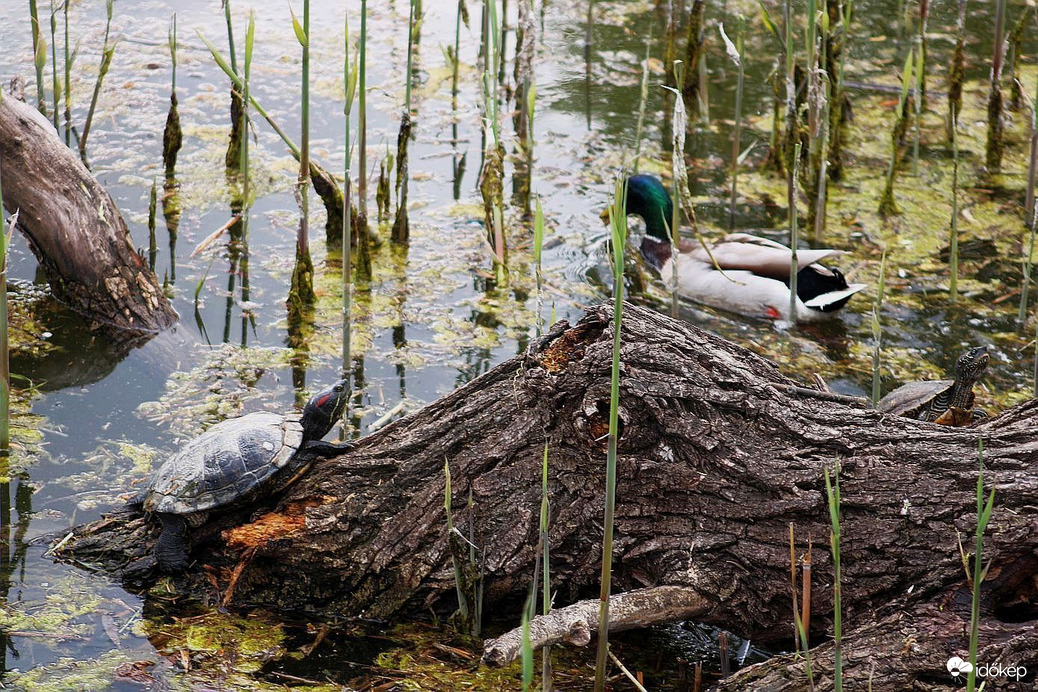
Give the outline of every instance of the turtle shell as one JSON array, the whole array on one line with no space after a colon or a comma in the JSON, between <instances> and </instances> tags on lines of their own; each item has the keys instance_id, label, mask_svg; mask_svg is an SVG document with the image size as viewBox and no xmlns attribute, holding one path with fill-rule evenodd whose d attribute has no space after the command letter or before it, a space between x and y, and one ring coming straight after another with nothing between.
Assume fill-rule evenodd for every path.
<instances>
[{"instance_id":1,"label":"turtle shell","mask_svg":"<svg viewBox=\"0 0 1038 692\"><path fill-rule=\"evenodd\" d=\"M303 431L298 413L285 416L269 412L257 412L216 424L171 457L158 469L146 493L143 506L146 511L177 514L190 514L232 504L276 489L278 473L288 465L302 443Z\"/></svg>"},{"instance_id":2,"label":"turtle shell","mask_svg":"<svg viewBox=\"0 0 1038 692\"><path fill-rule=\"evenodd\" d=\"M920 381L907 383L895 389L882 398L877 405L877 410L906 417L917 418L930 403L939 395L950 390L955 381L947 378L946 380Z\"/></svg>"}]
</instances>

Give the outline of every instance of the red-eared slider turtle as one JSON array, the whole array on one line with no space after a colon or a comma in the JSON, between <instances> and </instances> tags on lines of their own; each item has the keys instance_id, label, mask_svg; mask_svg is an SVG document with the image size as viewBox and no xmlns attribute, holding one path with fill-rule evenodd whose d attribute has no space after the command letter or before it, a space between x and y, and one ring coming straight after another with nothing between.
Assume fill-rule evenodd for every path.
<instances>
[{"instance_id":1,"label":"red-eared slider turtle","mask_svg":"<svg viewBox=\"0 0 1038 692\"><path fill-rule=\"evenodd\" d=\"M907 383L887 394L877 405L878 410L920 420L934 422L941 418L943 422L954 424L956 420L961 421L963 416L943 416L951 408L971 412L969 423L986 416L984 412L974 408L974 398L973 387L983 374L989 361L988 351L984 346L971 349L963 354L956 363L954 380L923 381Z\"/></svg>"},{"instance_id":2,"label":"red-eared slider turtle","mask_svg":"<svg viewBox=\"0 0 1038 692\"><path fill-rule=\"evenodd\" d=\"M342 380L312 397L302 411L283 415L270 412L258 412L221 422L190 442L160 466L140 500L145 512L155 515L162 524L162 531L153 551L161 570L179 573L188 567L187 527L202 525L208 511L244 503L282 489L302 475L316 456L330 456L348 449L351 445L329 443L321 441L341 416L347 402L347 382Z\"/></svg>"}]
</instances>

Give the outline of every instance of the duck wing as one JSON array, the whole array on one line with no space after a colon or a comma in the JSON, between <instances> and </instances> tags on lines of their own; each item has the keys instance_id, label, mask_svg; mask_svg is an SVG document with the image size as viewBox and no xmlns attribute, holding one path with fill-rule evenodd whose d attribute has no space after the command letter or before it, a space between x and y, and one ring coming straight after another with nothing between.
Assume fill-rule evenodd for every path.
<instances>
[{"instance_id":1,"label":"duck wing","mask_svg":"<svg viewBox=\"0 0 1038 692\"><path fill-rule=\"evenodd\" d=\"M743 233L734 233L728 235L719 242L711 246L711 253L718 266L723 269L746 270L758 275L780 280L787 280L790 273L792 253L789 248L775 241ZM842 255L844 251L832 249L799 249L797 255L800 269L830 257ZM699 243L690 243L684 248L693 259L712 265L710 256Z\"/></svg>"}]
</instances>

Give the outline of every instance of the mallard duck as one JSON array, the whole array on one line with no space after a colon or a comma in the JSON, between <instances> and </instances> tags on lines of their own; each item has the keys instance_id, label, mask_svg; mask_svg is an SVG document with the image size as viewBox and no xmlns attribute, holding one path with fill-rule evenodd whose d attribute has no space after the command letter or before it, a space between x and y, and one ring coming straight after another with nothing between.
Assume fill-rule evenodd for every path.
<instances>
[{"instance_id":1,"label":"mallard duck","mask_svg":"<svg viewBox=\"0 0 1038 692\"><path fill-rule=\"evenodd\" d=\"M674 208L671 197L658 178L648 175L636 175L628 178L626 212L643 218L647 230L639 248L645 259L660 272L662 278L670 286L673 281L673 261L677 262L677 292L693 301L751 317L790 320L790 297L789 280L792 253L789 248L774 241L742 233L729 234L722 241L711 246L710 253L722 271L718 270L700 243L682 240L675 258L668 229ZM814 321L827 318L844 306L853 295L864 288L865 284L849 284L839 270L818 265L821 260L841 255L844 251L829 249L798 249L797 300L797 320Z\"/></svg>"}]
</instances>

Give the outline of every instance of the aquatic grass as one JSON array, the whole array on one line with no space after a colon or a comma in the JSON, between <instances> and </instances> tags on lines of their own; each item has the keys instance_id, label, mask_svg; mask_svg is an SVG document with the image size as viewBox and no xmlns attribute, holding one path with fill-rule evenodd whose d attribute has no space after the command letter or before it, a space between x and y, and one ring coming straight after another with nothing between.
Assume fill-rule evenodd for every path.
<instances>
[{"instance_id":1,"label":"aquatic grass","mask_svg":"<svg viewBox=\"0 0 1038 692\"><path fill-rule=\"evenodd\" d=\"M708 124L710 120L709 113L709 77L707 68L706 31L705 13L707 4L704 0L695 0L692 5L687 22L686 31L686 41L685 64L691 74L681 75L676 86L682 93L686 108L702 123ZM683 3L673 3L678 12L683 9Z\"/></svg>"},{"instance_id":2,"label":"aquatic grass","mask_svg":"<svg viewBox=\"0 0 1038 692\"><path fill-rule=\"evenodd\" d=\"M155 272L155 264L157 256L156 223L157 199L157 184L154 180L149 193L148 220L149 240L149 268L151 272Z\"/></svg>"},{"instance_id":3,"label":"aquatic grass","mask_svg":"<svg viewBox=\"0 0 1038 692\"><path fill-rule=\"evenodd\" d=\"M1021 51L1027 27L1032 14L1036 10L1032 2L1024 5L1008 37L1009 54L1008 63L1008 76L1011 92L1009 107L1015 111L1022 107L1024 98L1020 68Z\"/></svg>"},{"instance_id":4,"label":"aquatic grass","mask_svg":"<svg viewBox=\"0 0 1038 692\"><path fill-rule=\"evenodd\" d=\"M545 441L542 463L541 497L537 548L534 565L534 574L521 616L522 645L521 653L522 686L524 691L531 689L534 675L534 654L530 634L530 622L536 616L537 590L539 579L543 579L542 602L544 615L550 608L550 583L548 529L548 455L549 443ZM550 647L545 645L542 649L542 690L550 690Z\"/></svg>"},{"instance_id":5,"label":"aquatic grass","mask_svg":"<svg viewBox=\"0 0 1038 692\"><path fill-rule=\"evenodd\" d=\"M173 12L168 37L168 44L170 51L172 68L171 81L170 106L163 134L163 160L167 181L174 179L177 156L182 144L182 133L178 110L178 103L176 87L177 60L177 15Z\"/></svg>"},{"instance_id":6,"label":"aquatic grass","mask_svg":"<svg viewBox=\"0 0 1038 692\"><path fill-rule=\"evenodd\" d=\"M33 60L35 71L37 99L37 107L43 116L47 118L47 105L44 86L44 70L46 62L46 43L44 39L40 24L37 0L29 0L29 5L33 51Z\"/></svg>"},{"instance_id":7,"label":"aquatic grass","mask_svg":"<svg viewBox=\"0 0 1038 692\"><path fill-rule=\"evenodd\" d=\"M71 146L72 127L71 120L71 73L74 55L70 50L70 37L68 15L71 0L62 0L64 57L63 70L63 100L64 106L65 140L66 146Z\"/></svg>"},{"instance_id":8,"label":"aquatic grass","mask_svg":"<svg viewBox=\"0 0 1038 692\"><path fill-rule=\"evenodd\" d=\"M946 123L946 129L948 140L952 139L954 135L954 129L957 125L957 120L962 108L963 85L965 77L965 21L967 0L958 0L958 11L956 25L956 38L949 69L947 94L948 106L948 113Z\"/></svg>"},{"instance_id":9,"label":"aquatic grass","mask_svg":"<svg viewBox=\"0 0 1038 692\"><path fill-rule=\"evenodd\" d=\"M484 67L482 79L483 93L483 129L484 137L483 164L480 174L479 187L484 207L484 219L487 237L494 265L494 281L499 286L507 285L507 248L504 230L503 209L504 148L502 143L498 96L499 89L498 72L494 67L500 62L499 25L496 0L484 0L484 16L486 21Z\"/></svg>"},{"instance_id":10,"label":"aquatic grass","mask_svg":"<svg viewBox=\"0 0 1038 692\"><path fill-rule=\"evenodd\" d=\"M11 221L7 220L0 203L0 458L5 466L0 471L6 480L7 474L6 464L10 446L10 378L9 355L9 331L7 302L8 252L11 238L17 218L17 211ZM3 199L2 186L0 186L0 200ZM0 104L4 98L0 89Z\"/></svg>"},{"instance_id":11,"label":"aquatic grass","mask_svg":"<svg viewBox=\"0 0 1038 692\"><path fill-rule=\"evenodd\" d=\"M797 584L797 563L795 547L795 534L794 523L790 521L788 535L789 539L791 590L791 598L793 617L793 630L794 652L800 652L799 623L799 612Z\"/></svg>"},{"instance_id":12,"label":"aquatic grass","mask_svg":"<svg viewBox=\"0 0 1038 692\"><path fill-rule=\"evenodd\" d=\"M786 123L785 142L783 148L787 176L792 173L794 166L792 158L794 154L793 142L800 140L799 129L799 117L796 102L796 65L793 42L793 31L792 0L783 0L783 17L785 38L783 44L785 51L784 65L785 69L785 113Z\"/></svg>"},{"instance_id":13,"label":"aquatic grass","mask_svg":"<svg viewBox=\"0 0 1038 692\"><path fill-rule=\"evenodd\" d=\"M950 247L949 262L950 266L949 293L951 301L956 301L958 297L959 251L959 236L958 227L959 205L959 155L957 131L957 112L953 110L951 116L951 138L953 154L952 188L951 192L952 200L952 213L950 227ZM1021 301L1026 301L1025 296ZM1023 295L1026 296L1026 288Z\"/></svg>"},{"instance_id":14,"label":"aquatic grass","mask_svg":"<svg viewBox=\"0 0 1038 692\"><path fill-rule=\"evenodd\" d=\"M1038 179L1038 93L1036 93L1031 110L1029 141L1029 151L1025 200L1025 218L1030 225L1034 226L1035 198L1035 190Z\"/></svg>"},{"instance_id":15,"label":"aquatic grass","mask_svg":"<svg viewBox=\"0 0 1038 692\"><path fill-rule=\"evenodd\" d=\"M542 255L545 227L545 220L540 198L538 197L535 204L534 223L533 251L535 271L536 293L536 335L540 336L543 330L543 319L542 312L543 308L542 279Z\"/></svg>"},{"instance_id":16,"label":"aquatic grass","mask_svg":"<svg viewBox=\"0 0 1038 692\"><path fill-rule=\"evenodd\" d=\"M646 42L645 58L642 65L642 73L640 87L638 116L636 124L635 143L635 152L632 165L634 174L638 174L641 154L644 121L648 97L649 74L653 32L655 24L651 22Z\"/></svg>"},{"instance_id":17,"label":"aquatic grass","mask_svg":"<svg viewBox=\"0 0 1038 692\"><path fill-rule=\"evenodd\" d=\"M790 295L789 318L791 324L795 325L798 317L797 302L798 274L798 245L799 241L798 226L798 217L796 204L797 194L797 185L799 174L799 167L801 155L801 143L799 140L794 143L792 160L787 185L788 218L790 226L790 247L791 251L789 285Z\"/></svg>"},{"instance_id":18,"label":"aquatic grass","mask_svg":"<svg viewBox=\"0 0 1038 692\"><path fill-rule=\"evenodd\" d=\"M546 440L542 459L541 500L539 530L539 541L541 546L542 584L542 614L547 615L551 609L550 562L549 522L548 481L549 457L549 441ZM541 649L542 659L541 675L542 679L542 692L550 692L552 687L551 658L551 645L546 645Z\"/></svg>"},{"instance_id":19,"label":"aquatic grass","mask_svg":"<svg viewBox=\"0 0 1038 692\"><path fill-rule=\"evenodd\" d=\"M366 236L368 226L367 203L367 100L366 96L367 14L367 0L361 0L361 11L358 80L358 171L358 239L360 243L360 236ZM367 243L362 243L362 252Z\"/></svg>"},{"instance_id":20,"label":"aquatic grass","mask_svg":"<svg viewBox=\"0 0 1038 692\"><path fill-rule=\"evenodd\" d=\"M1000 173L1004 147L1004 128L1003 97L1001 83L1004 61L1005 20L1006 14L1006 0L996 0L994 23L993 50L990 75L990 87L987 104L988 125L985 152L985 165L989 174Z\"/></svg>"},{"instance_id":21,"label":"aquatic grass","mask_svg":"<svg viewBox=\"0 0 1038 692\"><path fill-rule=\"evenodd\" d=\"M828 21L819 22L820 14L827 19L825 0L808 0L806 9L807 15L807 24L805 33L807 74L807 170L805 174L804 191L807 200L805 224L816 240L822 236L825 227L828 132L829 114L828 77L823 83L822 74L826 66L824 47L828 42Z\"/></svg>"},{"instance_id":22,"label":"aquatic grass","mask_svg":"<svg viewBox=\"0 0 1038 692\"><path fill-rule=\"evenodd\" d=\"M60 134L59 121L59 111L58 104L61 91L60 86L57 68L58 63L56 49L57 15L53 0L51 0L50 5L51 68L52 82L52 121L55 132Z\"/></svg>"},{"instance_id":23,"label":"aquatic grass","mask_svg":"<svg viewBox=\"0 0 1038 692\"><path fill-rule=\"evenodd\" d=\"M741 15L737 19L738 25L734 44L725 33L723 23L719 25L719 31L726 48L727 54L737 68L737 80L734 109L734 127L732 135L732 151L730 169L731 188L728 221L728 230L734 230L737 189L741 144L742 110L744 76L743 51L743 36L745 32L745 23Z\"/></svg>"},{"instance_id":24,"label":"aquatic grass","mask_svg":"<svg viewBox=\"0 0 1038 692\"><path fill-rule=\"evenodd\" d=\"M835 692L842 692L843 686L842 633L842 580L840 556L840 547L841 537L840 518L841 500L839 480L839 465L835 464L831 480L828 467L823 468L831 526L830 537L833 565L833 643L834 655L833 682Z\"/></svg>"},{"instance_id":25,"label":"aquatic grass","mask_svg":"<svg viewBox=\"0 0 1038 692\"><path fill-rule=\"evenodd\" d=\"M917 80L917 111L926 109L926 61L928 53L927 27L930 9L930 0L919 0L918 9L917 35L916 40L918 61L916 70Z\"/></svg>"},{"instance_id":26,"label":"aquatic grass","mask_svg":"<svg viewBox=\"0 0 1038 692\"><path fill-rule=\"evenodd\" d=\"M309 46L310 28L310 0L303 0L303 18L301 23L289 6L294 32L302 50L301 67L301 133L299 161L300 165L296 186L296 194L301 213L297 235L295 264L292 276L288 302L291 324L305 318L305 313L311 310L316 301L313 285L313 265L309 250L308 234L309 224L310 141L310 86L309 82L310 60Z\"/></svg>"},{"instance_id":27,"label":"aquatic grass","mask_svg":"<svg viewBox=\"0 0 1038 692\"><path fill-rule=\"evenodd\" d=\"M242 118L243 98L241 93L232 84L230 112L231 131L225 156L225 168L229 171L238 171L241 158ZM228 52L231 71L238 75L237 59L230 0L222 0L223 11L228 41Z\"/></svg>"},{"instance_id":28,"label":"aquatic grass","mask_svg":"<svg viewBox=\"0 0 1038 692\"><path fill-rule=\"evenodd\" d=\"M409 7L406 72L405 77L405 100L397 142L397 159L396 175L397 209L391 235L392 240L397 243L406 244L409 240L408 195L408 145L411 138L412 126L412 102L413 62L416 42L421 25L421 19L416 13L417 0L410 0Z\"/></svg>"},{"instance_id":29,"label":"aquatic grass","mask_svg":"<svg viewBox=\"0 0 1038 692\"><path fill-rule=\"evenodd\" d=\"M675 101L672 132L671 162L673 175L671 196L673 200L681 200L683 196L681 171L685 169L684 157L687 110L680 90L685 78L684 65L679 59L673 66L673 72L679 86L675 92ZM680 203L674 203L670 220L665 220L669 228L671 242L676 251L680 246ZM672 269L671 284L671 316L677 320L679 311L678 276L678 262L671 262Z\"/></svg>"},{"instance_id":30,"label":"aquatic grass","mask_svg":"<svg viewBox=\"0 0 1038 692\"><path fill-rule=\"evenodd\" d=\"M351 116L357 89L359 54L351 61L350 50L349 13L346 11L344 23L345 32L343 77L344 83L344 140L345 144L344 163L342 238L341 244L342 250L342 378L349 379L351 356L352 302L353 280L352 257L353 239L352 216L352 181L351 168L352 160L351 137Z\"/></svg>"},{"instance_id":31,"label":"aquatic grass","mask_svg":"<svg viewBox=\"0 0 1038 692\"><path fill-rule=\"evenodd\" d=\"M828 0L827 9L830 23L835 10L836 26L828 29L829 44L825 54L831 94L829 109L828 152L828 178L838 181L842 179L843 171L843 145L847 119L844 108L849 102L845 88L846 43L851 35L850 30L853 18L853 0Z\"/></svg>"},{"instance_id":32,"label":"aquatic grass","mask_svg":"<svg viewBox=\"0 0 1038 692\"><path fill-rule=\"evenodd\" d=\"M921 46L915 52L916 61L914 70L915 74L915 97L913 101L913 128L912 151L912 176L919 176L919 152L921 136L921 124L924 85L923 80L924 54Z\"/></svg>"},{"instance_id":33,"label":"aquatic grass","mask_svg":"<svg viewBox=\"0 0 1038 692\"><path fill-rule=\"evenodd\" d=\"M250 83L255 31L255 12L250 8L246 35L242 78L241 97L240 130L242 134L239 152L239 162L237 167L240 173L242 193L241 228L241 252L239 262L239 270L241 274L241 297L243 305L250 301L249 248L250 214L252 201L249 132L250 128L249 107L251 90ZM243 310L242 315L241 347L245 348L247 339L249 314Z\"/></svg>"},{"instance_id":34,"label":"aquatic grass","mask_svg":"<svg viewBox=\"0 0 1038 692\"><path fill-rule=\"evenodd\" d=\"M881 375L880 371L882 344L882 332L880 319L885 289L886 257L885 249L881 257L877 284L877 297L872 309L871 324L873 343L871 404L876 407L880 399L881 383Z\"/></svg>"},{"instance_id":35,"label":"aquatic grass","mask_svg":"<svg viewBox=\"0 0 1038 692\"><path fill-rule=\"evenodd\" d=\"M113 14L114 0L106 0L106 24L98 73L83 130L79 140L79 147L81 158L86 163L86 145L98 101L104 80L110 68L114 55L116 45L109 43L110 30Z\"/></svg>"},{"instance_id":36,"label":"aquatic grass","mask_svg":"<svg viewBox=\"0 0 1038 692\"><path fill-rule=\"evenodd\" d=\"M621 174L615 183L613 200L609 211L613 272L613 298L614 306L612 360L604 505L604 528L600 590L600 603L598 633L598 647L596 661L595 692L603 692L608 651L609 602L611 590L611 564L613 553L613 533L617 472L617 458L620 364L625 255L627 235L626 208L626 179Z\"/></svg>"},{"instance_id":37,"label":"aquatic grass","mask_svg":"<svg viewBox=\"0 0 1038 692\"><path fill-rule=\"evenodd\" d=\"M907 107L910 89L913 83L914 53L910 50L906 56L903 69L900 95L896 111L896 117L891 136L891 155L884 188L878 209L879 215L885 218L900 213L893 195L893 188L903 140L907 127Z\"/></svg>"},{"instance_id":38,"label":"aquatic grass","mask_svg":"<svg viewBox=\"0 0 1038 692\"><path fill-rule=\"evenodd\" d=\"M990 566L983 568L983 536L992 515L995 487L992 486L985 502L983 450L983 438L978 436L978 474L976 495L977 503L977 524L975 538L975 552L973 558L973 568L970 583L972 592L969 649L969 661L972 665L967 677L967 691L972 692L976 689L976 673L979 638L980 606L980 585L986 577Z\"/></svg>"}]
</instances>

